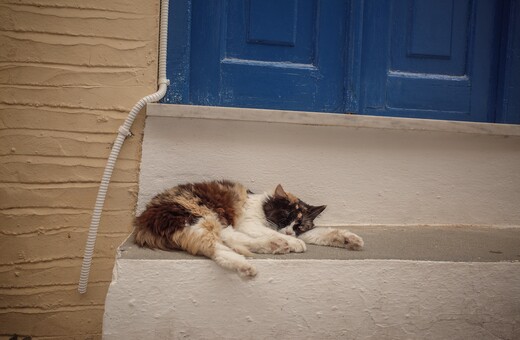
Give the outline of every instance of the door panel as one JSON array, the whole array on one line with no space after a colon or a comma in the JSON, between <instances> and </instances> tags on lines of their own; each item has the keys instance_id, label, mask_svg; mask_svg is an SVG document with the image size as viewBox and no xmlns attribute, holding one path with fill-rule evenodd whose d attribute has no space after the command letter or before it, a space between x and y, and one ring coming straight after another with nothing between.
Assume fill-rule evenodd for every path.
<instances>
[{"instance_id":1,"label":"door panel","mask_svg":"<svg viewBox=\"0 0 520 340\"><path fill-rule=\"evenodd\" d=\"M439 74L455 76L462 76L466 74L467 56L467 49L469 37L467 29L470 24L469 9L471 1L467 0L398 0L393 3L391 16L393 17L391 43L391 69L404 72L417 73Z\"/></svg>"},{"instance_id":2,"label":"door panel","mask_svg":"<svg viewBox=\"0 0 520 340\"><path fill-rule=\"evenodd\" d=\"M483 121L492 121L495 103L496 73L497 67L499 36L499 15L501 2L492 0L477 1L465 0L396 0L376 1L366 1L365 16L365 24L364 55L378 54L366 58L362 92L363 98L360 111L366 114L429 118Z\"/></svg>"},{"instance_id":3,"label":"door panel","mask_svg":"<svg viewBox=\"0 0 520 340\"><path fill-rule=\"evenodd\" d=\"M404 18L409 15L408 25L406 25L407 53L411 56L427 56L448 59L451 55L452 41L453 33L458 32L452 27L457 24L462 24L462 32L464 32L464 22L465 16L455 15L455 12L460 15L460 9L454 9L454 5L462 6L462 11L467 10L467 1L442 0L438 0L434 2L427 0L416 1L406 4L405 1L396 5L409 5L403 9L404 15L400 15L399 18ZM465 35L460 34L463 42ZM396 27L404 27L401 25L396 25Z\"/></svg>"},{"instance_id":4,"label":"door panel","mask_svg":"<svg viewBox=\"0 0 520 340\"><path fill-rule=\"evenodd\" d=\"M317 5L316 1L302 1L290 0L286 1L266 0L248 0L244 1L229 1L226 13L226 31L224 51L224 57L237 59L279 62L288 62L313 65L315 52L316 16Z\"/></svg>"},{"instance_id":5,"label":"door panel","mask_svg":"<svg viewBox=\"0 0 520 340\"><path fill-rule=\"evenodd\" d=\"M347 9L347 2L339 0L318 1L300 0L279 1L275 0L249 0L245 1L225 1L219 2L193 1L193 13L197 13L192 22L192 33L191 102L214 105L336 112L344 112L344 72L345 24ZM192 67L203 63L204 67ZM213 33L205 32L213 29Z\"/></svg>"}]
</instances>

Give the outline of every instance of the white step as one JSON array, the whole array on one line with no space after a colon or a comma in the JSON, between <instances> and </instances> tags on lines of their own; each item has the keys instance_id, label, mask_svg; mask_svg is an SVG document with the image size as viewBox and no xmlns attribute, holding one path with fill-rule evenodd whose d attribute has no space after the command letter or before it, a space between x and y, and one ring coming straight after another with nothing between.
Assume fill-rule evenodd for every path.
<instances>
[{"instance_id":1,"label":"white step","mask_svg":"<svg viewBox=\"0 0 520 340\"><path fill-rule=\"evenodd\" d=\"M259 271L258 277L245 282L235 274L219 267L210 260L191 256L181 252L154 251L137 248L129 238L120 248L106 303L103 331L104 339L141 339L145 338L168 339L372 339L520 339L520 228L424 227L366 227L348 228L364 237L367 248L359 253L335 248L310 246L306 254L260 255L251 260Z\"/></svg>"}]
</instances>

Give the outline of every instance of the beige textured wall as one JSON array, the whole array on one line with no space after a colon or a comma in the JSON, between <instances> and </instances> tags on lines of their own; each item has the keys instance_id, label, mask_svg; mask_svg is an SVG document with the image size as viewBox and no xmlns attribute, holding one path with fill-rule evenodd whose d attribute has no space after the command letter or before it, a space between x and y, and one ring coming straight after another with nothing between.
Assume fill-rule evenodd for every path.
<instances>
[{"instance_id":1,"label":"beige textured wall","mask_svg":"<svg viewBox=\"0 0 520 340\"><path fill-rule=\"evenodd\" d=\"M143 121L142 113L132 128L135 135L127 140L121 153L109 192L99 232L87 295L80 296L76 289L87 231L99 181L117 129L135 102L156 89L157 43L159 1L118 0L0 0L0 338L8 338L13 334L49 339L95 339L100 337L105 295L110 281L116 247L131 230L131 219L135 205Z\"/></svg>"}]
</instances>

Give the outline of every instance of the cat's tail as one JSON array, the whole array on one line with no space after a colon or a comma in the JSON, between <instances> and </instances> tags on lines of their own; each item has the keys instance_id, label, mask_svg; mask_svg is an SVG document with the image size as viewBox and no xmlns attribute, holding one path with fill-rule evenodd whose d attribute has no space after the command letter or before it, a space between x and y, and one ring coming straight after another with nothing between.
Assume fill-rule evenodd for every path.
<instances>
[{"instance_id":1,"label":"cat's tail","mask_svg":"<svg viewBox=\"0 0 520 340\"><path fill-rule=\"evenodd\" d=\"M153 249L170 250L175 248L167 239L156 234L150 230L140 225L136 222L134 222L134 229L133 233L134 237L134 241L137 245L141 247L145 247Z\"/></svg>"},{"instance_id":2,"label":"cat's tail","mask_svg":"<svg viewBox=\"0 0 520 340\"><path fill-rule=\"evenodd\" d=\"M176 248L174 243L171 242L171 235L179 229L182 229L184 226L177 216L177 211L173 210L177 207L163 204L164 205L149 205L140 215L135 217L133 222L134 228L134 239L136 244L142 247L147 247L153 249L170 250Z\"/></svg>"}]
</instances>

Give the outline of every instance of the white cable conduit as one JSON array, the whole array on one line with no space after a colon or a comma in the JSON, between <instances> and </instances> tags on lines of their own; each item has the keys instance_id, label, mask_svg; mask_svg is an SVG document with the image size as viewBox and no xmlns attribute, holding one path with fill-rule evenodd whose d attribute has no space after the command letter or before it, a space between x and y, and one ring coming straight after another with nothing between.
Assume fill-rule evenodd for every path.
<instances>
[{"instance_id":1,"label":"white cable conduit","mask_svg":"<svg viewBox=\"0 0 520 340\"><path fill-rule=\"evenodd\" d=\"M131 135L130 129L137 115L140 111L147 103L159 101L165 94L169 81L166 77L167 31L168 29L168 14L169 0L161 0L160 27L159 44L158 91L154 93L144 97L137 102L130 112L123 125L119 128L119 132L113 146L106 165L98 193L92 216L90 227L86 244L78 288L79 293L84 294L87 289L88 280L92 259L97 233L103 207L111 176L118 156L124 141L127 136Z\"/></svg>"}]
</instances>

